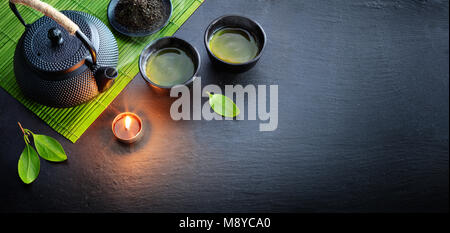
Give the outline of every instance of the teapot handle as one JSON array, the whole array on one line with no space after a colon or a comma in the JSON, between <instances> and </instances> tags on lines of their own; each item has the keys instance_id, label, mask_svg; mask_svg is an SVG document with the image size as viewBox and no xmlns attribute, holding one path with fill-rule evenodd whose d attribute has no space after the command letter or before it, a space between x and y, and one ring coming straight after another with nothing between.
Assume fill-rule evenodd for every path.
<instances>
[{"instance_id":1,"label":"teapot handle","mask_svg":"<svg viewBox=\"0 0 450 233\"><path fill-rule=\"evenodd\" d=\"M74 35L79 28L77 24L76 24L66 16L48 4L39 0L10 0L11 3L16 4L20 4L28 6L36 10L41 12L45 15L53 19L54 20L63 27L72 35Z\"/></svg>"},{"instance_id":2,"label":"teapot handle","mask_svg":"<svg viewBox=\"0 0 450 233\"><path fill-rule=\"evenodd\" d=\"M22 24L27 27L27 25L21 16L14 4L21 4L32 8L43 13L45 15L51 18L59 24L71 34L77 36L89 50L91 55L93 64L96 65L97 62L96 55L97 54L93 45L91 42L79 28L77 24L76 24L66 16L56 9L50 5L46 3L39 0L9 0L10 7L17 17L18 17Z\"/></svg>"}]
</instances>

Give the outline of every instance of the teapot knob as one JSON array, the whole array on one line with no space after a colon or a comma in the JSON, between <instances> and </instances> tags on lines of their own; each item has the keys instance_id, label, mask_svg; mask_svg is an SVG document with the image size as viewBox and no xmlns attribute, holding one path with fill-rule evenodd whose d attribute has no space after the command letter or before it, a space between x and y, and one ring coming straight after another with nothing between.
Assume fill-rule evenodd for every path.
<instances>
[{"instance_id":1,"label":"teapot knob","mask_svg":"<svg viewBox=\"0 0 450 233\"><path fill-rule=\"evenodd\" d=\"M63 39L61 30L55 27L52 27L48 32L48 37L52 42L55 45L61 45L63 43L64 39Z\"/></svg>"}]
</instances>

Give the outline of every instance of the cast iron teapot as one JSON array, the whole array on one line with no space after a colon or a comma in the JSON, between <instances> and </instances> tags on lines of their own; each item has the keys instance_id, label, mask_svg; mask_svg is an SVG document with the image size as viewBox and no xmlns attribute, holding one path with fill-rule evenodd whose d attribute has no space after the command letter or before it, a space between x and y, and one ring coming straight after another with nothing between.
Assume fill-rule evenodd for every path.
<instances>
[{"instance_id":1,"label":"cast iron teapot","mask_svg":"<svg viewBox=\"0 0 450 233\"><path fill-rule=\"evenodd\" d=\"M23 93L30 98L45 105L56 107L71 107L89 101L110 87L118 74L116 68L118 60L118 49L116 41L110 30L97 18L87 13L76 11L64 11L60 12L48 4L37 0L10 0L9 4L11 9L20 21L26 28L17 45L14 56L14 70L17 82ZM26 5L41 12L45 15L31 24L26 24L14 4Z\"/></svg>"}]
</instances>

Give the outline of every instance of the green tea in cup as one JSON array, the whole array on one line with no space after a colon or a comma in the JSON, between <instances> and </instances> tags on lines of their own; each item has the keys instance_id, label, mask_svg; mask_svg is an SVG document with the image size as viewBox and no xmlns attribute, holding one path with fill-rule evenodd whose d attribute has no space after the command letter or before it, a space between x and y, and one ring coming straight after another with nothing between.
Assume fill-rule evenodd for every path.
<instances>
[{"instance_id":1,"label":"green tea in cup","mask_svg":"<svg viewBox=\"0 0 450 233\"><path fill-rule=\"evenodd\" d=\"M253 36L247 31L243 29L237 28L223 28L216 31L212 36L209 41L209 46L212 53L218 58L226 62L238 64L247 62L251 60L257 56L259 51L258 45Z\"/></svg>"},{"instance_id":2,"label":"green tea in cup","mask_svg":"<svg viewBox=\"0 0 450 233\"><path fill-rule=\"evenodd\" d=\"M190 57L182 50L174 47L170 47L159 50L155 52L150 55L147 61L145 70L147 75L151 81L158 85L165 86L173 86L178 84L182 84L189 80L194 74L195 70L194 64Z\"/></svg>"}]
</instances>

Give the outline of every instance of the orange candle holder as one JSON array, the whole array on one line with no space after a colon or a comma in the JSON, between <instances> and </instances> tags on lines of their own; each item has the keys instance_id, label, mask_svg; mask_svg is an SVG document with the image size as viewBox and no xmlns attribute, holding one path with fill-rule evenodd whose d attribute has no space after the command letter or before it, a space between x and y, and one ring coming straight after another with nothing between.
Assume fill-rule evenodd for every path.
<instances>
[{"instance_id":1,"label":"orange candle holder","mask_svg":"<svg viewBox=\"0 0 450 233\"><path fill-rule=\"evenodd\" d=\"M115 117L112 123L112 130L114 135L117 140L121 142L126 144L130 144L135 142L139 140L142 136L142 127L143 127L141 118L137 115L131 112L123 112Z\"/></svg>"}]
</instances>

